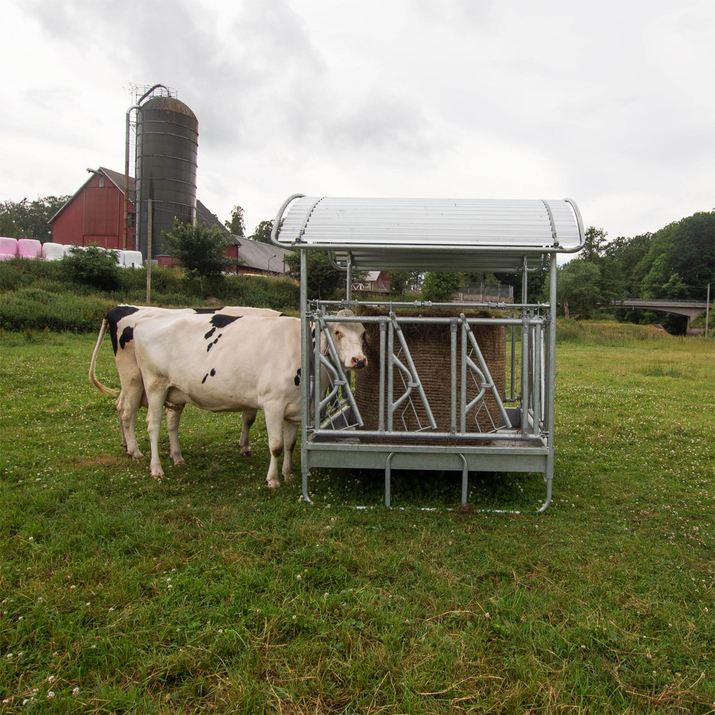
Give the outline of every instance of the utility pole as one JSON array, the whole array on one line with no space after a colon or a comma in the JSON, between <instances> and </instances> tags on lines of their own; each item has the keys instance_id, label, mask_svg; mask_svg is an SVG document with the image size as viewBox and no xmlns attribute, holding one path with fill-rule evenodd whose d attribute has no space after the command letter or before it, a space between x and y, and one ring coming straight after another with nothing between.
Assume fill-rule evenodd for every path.
<instances>
[{"instance_id":1,"label":"utility pole","mask_svg":"<svg viewBox=\"0 0 715 715\"><path fill-rule=\"evenodd\" d=\"M147 256L146 285L146 304L150 306L151 302L150 294L151 292L151 278L152 256L153 224L153 201L150 197L148 200L148 207Z\"/></svg>"}]
</instances>

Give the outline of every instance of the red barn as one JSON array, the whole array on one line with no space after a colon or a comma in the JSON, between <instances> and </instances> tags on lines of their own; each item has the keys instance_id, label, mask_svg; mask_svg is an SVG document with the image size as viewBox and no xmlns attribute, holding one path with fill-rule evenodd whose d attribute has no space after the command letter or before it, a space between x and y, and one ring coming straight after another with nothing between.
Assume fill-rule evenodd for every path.
<instances>
[{"instance_id":1,"label":"red barn","mask_svg":"<svg viewBox=\"0 0 715 715\"><path fill-rule=\"evenodd\" d=\"M133 222L134 214L133 202L129 201L128 207L130 223L127 233L127 246L123 247L124 203L124 174L101 167L97 170L91 170L92 175L60 210L50 219L53 235L53 243L84 246L94 244L108 249L125 250L135 250L135 238ZM231 234L217 217L208 210L201 202L197 200L196 213L197 223L204 223L209 226L218 225L227 238ZM171 265L174 261L167 256L157 256L158 263ZM129 177L129 188L130 196L134 194L135 183L133 177ZM227 251L227 255L236 257L237 249L232 245Z\"/></svg>"},{"instance_id":2,"label":"red barn","mask_svg":"<svg viewBox=\"0 0 715 715\"><path fill-rule=\"evenodd\" d=\"M97 170L92 170L91 176L63 207L50 219L54 243L84 246L94 244L110 249L127 250L134 250L134 228L130 226L127 233L127 246L123 246L124 200L124 175L101 167ZM134 179L130 178L130 192L134 191ZM130 201L129 211L133 213L133 206Z\"/></svg>"}]
</instances>

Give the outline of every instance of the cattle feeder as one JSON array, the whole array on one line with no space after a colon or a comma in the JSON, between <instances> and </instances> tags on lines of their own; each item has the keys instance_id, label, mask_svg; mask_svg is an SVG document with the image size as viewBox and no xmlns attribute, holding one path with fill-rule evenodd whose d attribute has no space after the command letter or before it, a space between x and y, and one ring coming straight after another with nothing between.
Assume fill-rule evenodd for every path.
<instances>
[{"instance_id":1,"label":"cattle feeder","mask_svg":"<svg viewBox=\"0 0 715 715\"><path fill-rule=\"evenodd\" d=\"M573 200L386 199L311 197L298 194L289 197L279 209L271 240L278 246L299 251L301 264L302 496L310 503L309 482L312 468L373 468L385 471L385 506L391 506L391 473L392 469L454 470L462 472L462 506L467 504L469 471L543 473L546 489L542 512L551 502L554 467L554 422L557 256L581 250L585 236L579 211ZM521 275L522 303L398 302L354 299L352 279L359 272L376 270L517 273ZM326 251L334 264L346 272L344 301L308 299L308 255L309 251ZM339 320L363 323L368 367L348 374L339 363L328 325ZM529 295L529 274L549 264L549 301L541 302ZM356 317L335 316L338 309L351 308Z\"/></svg>"}]
</instances>

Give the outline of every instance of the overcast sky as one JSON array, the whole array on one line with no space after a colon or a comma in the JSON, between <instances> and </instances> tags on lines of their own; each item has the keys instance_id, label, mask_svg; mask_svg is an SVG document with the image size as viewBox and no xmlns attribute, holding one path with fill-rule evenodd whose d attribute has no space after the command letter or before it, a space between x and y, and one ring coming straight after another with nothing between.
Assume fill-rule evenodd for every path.
<instances>
[{"instance_id":1,"label":"overcast sky","mask_svg":"<svg viewBox=\"0 0 715 715\"><path fill-rule=\"evenodd\" d=\"M224 222L236 203L244 207L248 232L262 219L272 219L288 195L575 199L586 223L606 230L610 239L641 234L715 205L715 2L694 0L212 0L0 0L0 201L74 193L88 177L86 167L124 170L125 114L133 99L130 85L166 84L194 111L199 121L198 198Z\"/></svg>"}]
</instances>

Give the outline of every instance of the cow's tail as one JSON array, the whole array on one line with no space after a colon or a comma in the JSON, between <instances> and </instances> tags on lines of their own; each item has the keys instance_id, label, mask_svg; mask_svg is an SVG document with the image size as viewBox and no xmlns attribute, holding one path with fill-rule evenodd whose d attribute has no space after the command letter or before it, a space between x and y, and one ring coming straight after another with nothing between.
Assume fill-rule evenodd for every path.
<instances>
[{"instance_id":1,"label":"cow's tail","mask_svg":"<svg viewBox=\"0 0 715 715\"><path fill-rule=\"evenodd\" d=\"M101 393L114 396L118 396L118 391L102 384L96 377L96 362L98 353L103 341L108 325L108 321L104 318L102 324L97 342L92 355L89 372L89 381Z\"/></svg>"}]
</instances>

